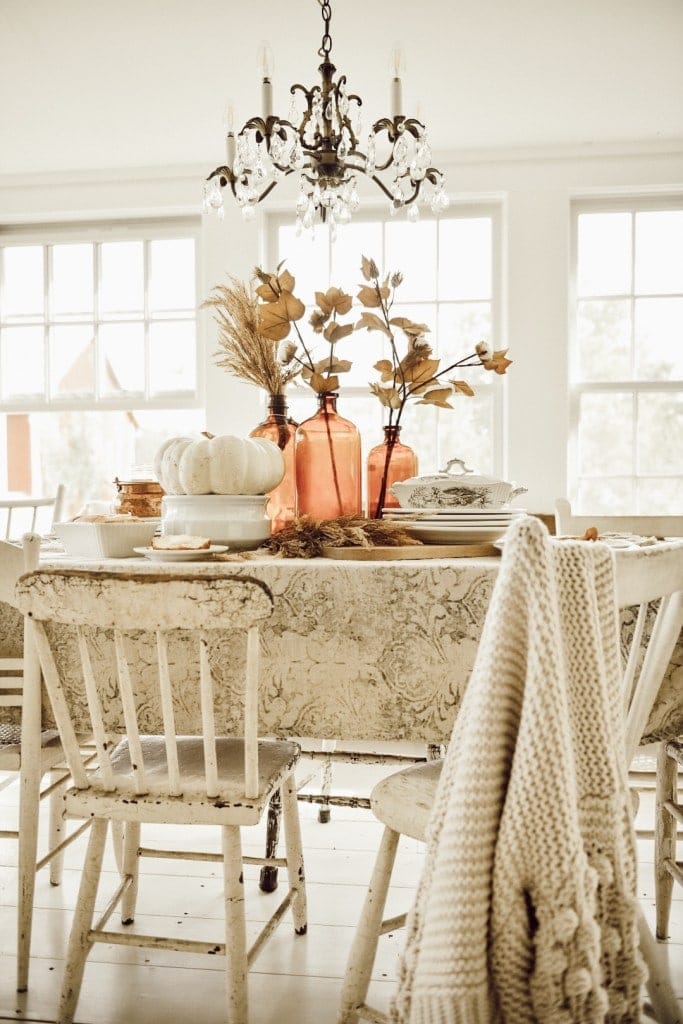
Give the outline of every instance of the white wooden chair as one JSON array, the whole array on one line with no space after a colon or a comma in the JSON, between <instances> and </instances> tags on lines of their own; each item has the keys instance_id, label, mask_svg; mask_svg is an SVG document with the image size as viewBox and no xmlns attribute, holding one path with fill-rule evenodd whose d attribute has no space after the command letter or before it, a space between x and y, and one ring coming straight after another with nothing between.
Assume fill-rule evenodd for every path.
<instances>
[{"instance_id":1,"label":"white wooden chair","mask_svg":"<svg viewBox=\"0 0 683 1024\"><path fill-rule=\"evenodd\" d=\"M27 532L48 533L55 522L61 521L64 506L65 488L63 484L59 484L54 495L46 497L6 498L0 500L0 522L4 523L4 540L15 539Z\"/></svg>"},{"instance_id":2,"label":"white wooden chair","mask_svg":"<svg viewBox=\"0 0 683 1024\"><path fill-rule=\"evenodd\" d=\"M640 515L616 516L599 514L595 515L575 515L572 511L570 502L566 499L557 499L555 503L555 526L557 536L583 536L584 532L591 527L596 527L600 533L625 533L648 537L683 537L683 516L675 515Z\"/></svg>"},{"instance_id":3,"label":"white wooden chair","mask_svg":"<svg viewBox=\"0 0 683 1024\"><path fill-rule=\"evenodd\" d=\"M300 754L297 743L257 740L259 623L271 615L273 599L266 585L247 577L137 577L64 571L38 571L18 583L17 602L31 620L31 629L74 783L63 797L66 817L94 818L66 960L58 1019L63 1024L73 1020L87 956L95 941L225 955L228 1021L232 1024L247 1022L247 969L290 905L297 935L306 932L306 905L303 861L294 772ZM107 921L120 902L123 924L133 923L137 893L140 825L145 822L222 826L222 855L198 854L198 858L222 860L224 881L225 943L212 943L107 930ZM217 630L245 631L246 649L243 732L239 739L218 736L220 722L215 713L211 660ZM246 945L243 862L288 868L288 893L249 950ZM286 859L242 857L240 827L258 824L277 788L282 794ZM150 653L156 649L161 720L151 725L161 734L151 736L149 718L139 721L150 709L136 706L136 688L127 657L127 645L140 641L140 631L145 631ZM108 822L125 825L124 863L122 881L99 921L92 921ZM80 698L64 688L46 625L52 621L74 627L85 689ZM182 737L175 732L179 706L174 703L173 658L168 651L180 632L196 655L196 703L184 702ZM117 669L117 712L109 702L105 721L93 653L98 645L113 644ZM83 764L77 735L85 715L98 752L99 770L89 771Z\"/></svg>"},{"instance_id":4,"label":"white wooden chair","mask_svg":"<svg viewBox=\"0 0 683 1024\"><path fill-rule=\"evenodd\" d=\"M656 925L656 937L661 940L669 938L669 922L674 880L683 886L683 861L676 858L677 840L677 824L683 825L683 805L678 792L678 768L683 766L683 740L661 743L658 758L656 803L655 844Z\"/></svg>"},{"instance_id":5,"label":"white wooden chair","mask_svg":"<svg viewBox=\"0 0 683 1024\"><path fill-rule=\"evenodd\" d=\"M76 838L76 834L63 838L61 791L68 779L62 748L56 730L43 730L41 726L41 674L35 651L28 637L23 637L23 657L0 658L0 709L13 720L0 724L0 769L20 775L19 828L0 831L0 839L19 839L18 891L17 988L21 992L27 988L36 872L49 864L51 884L58 885L61 880L64 849ZM38 567L40 536L33 534L24 536L23 547L0 540L0 601L15 607L15 583L22 574ZM46 797L50 802L48 851L37 861L39 802ZM41 779L49 772L50 784L41 790Z\"/></svg>"},{"instance_id":6,"label":"white wooden chair","mask_svg":"<svg viewBox=\"0 0 683 1024\"><path fill-rule=\"evenodd\" d=\"M387 1015L366 1003L379 937L405 925L406 913L386 920L383 916L399 841L401 834L425 843L427 827L444 761L436 761L407 768L384 779L375 786L371 795L371 809L385 827L347 964L337 1024L355 1024L360 1018L378 1024L388 1021ZM636 673L635 658L625 667L623 689L626 712L626 755L628 764L637 746L683 623L683 543L620 553L617 560L617 598L620 609L661 598L657 616L644 659ZM648 990L656 1019L661 1024L683 1024L683 1020L671 987L667 968L661 960L659 949L641 913L639 924L641 949L649 970Z\"/></svg>"}]
</instances>

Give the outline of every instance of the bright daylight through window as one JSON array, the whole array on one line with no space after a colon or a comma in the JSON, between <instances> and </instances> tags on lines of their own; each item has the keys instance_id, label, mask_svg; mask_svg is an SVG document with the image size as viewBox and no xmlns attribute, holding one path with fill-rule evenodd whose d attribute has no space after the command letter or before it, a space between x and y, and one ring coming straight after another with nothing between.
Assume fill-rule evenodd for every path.
<instances>
[{"instance_id":1,"label":"bright daylight through window","mask_svg":"<svg viewBox=\"0 0 683 1024\"><path fill-rule=\"evenodd\" d=\"M496 350L504 346L500 337L500 287L498 263L500 248L500 217L496 205L452 207L438 219L425 217L417 224L356 215L331 244L328 230L318 230L312 239L306 232L298 236L289 214L268 216L268 267L275 267L282 259L296 281L296 295L313 307L315 292L328 282L355 296L362 281L360 256L373 257L382 273L399 271L404 275L391 313L430 326L428 341L445 367L471 352L483 338ZM466 372L476 396L454 395L452 410L408 403L402 418L402 440L419 452L420 474L442 468L449 459L457 456L479 472L502 472L502 390L500 378L476 368ZM340 412L354 423L361 432L364 454L381 439L382 406L369 392L368 382L379 378L373 364L386 356L379 333L362 331L340 341L337 355L353 362L352 370L341 377ZM309 387L293 384L287 390L291 416L300 423L316 410Z\"/></svg>"},{"instance_id":2,"label":"bright daylight through window","mask_svg":"<svg viewBox=\"0 0 683 1024\"><path fill-rule=\"evenodd\" d=\"M575 209L576 293L572 354L570 474L574 477L570 489L580 510L588 513L641 514L680 514L683 489L683 203L648 202L602 206L582 204Z\"/></svg>"},{"instance_id":3,"label":"bright daylight through window","mask_svg":"<svg viewBox=\"0 0 683 1024\"><path fill-rule=\"evenodd\" d=\"M161 226L137 224L34 229L0 235L0 390L3 414L0 418L0 438L7 472L0 488L11 492L52 493L59 482L67 486L67 511L75 512L86 498L112 499L114 476L123 477L135 467L149 464L160 440L179 429L198 429L202 423L196 318L197 296L194 222L170 223Z\"/></svg>"}]
</instances>

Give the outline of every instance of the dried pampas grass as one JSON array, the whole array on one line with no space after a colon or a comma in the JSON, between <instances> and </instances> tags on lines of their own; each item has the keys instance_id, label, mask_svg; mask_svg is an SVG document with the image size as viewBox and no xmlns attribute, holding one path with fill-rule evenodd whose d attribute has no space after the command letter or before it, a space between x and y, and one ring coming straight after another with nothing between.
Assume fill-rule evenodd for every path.
<instances>
[{"instance_id":1,"label":"dried pampas grass","mask_svg":"<svg viewBox=\"0 0 683 1024\"><path fill-rule=\"evenodd\" d=\"M218 342L221 349L215 353L217 365L230 371L238 378L261 387L270 394L283 394L287 385L299 372L298 364L284 366L279 363L277 357L277 344L262 334L259 328L258 301L243 282L230 276L228 285L217 285L202 306L212 308L218 328Z\"/></svg>"},{"instance_id":2,"label":"dried pampas grass","mask_svg":"<svg viewBox=\"0 0 683 1024\"><path fill-rule=\"evenodd\" d=\"M349 515L329 520L319 520L303 515L261 545L273 553L286 557L311 558L321 556L323 547L344 547L348 546L363 547L420 545L401 523Z\"/></svg>"}]
</instances>

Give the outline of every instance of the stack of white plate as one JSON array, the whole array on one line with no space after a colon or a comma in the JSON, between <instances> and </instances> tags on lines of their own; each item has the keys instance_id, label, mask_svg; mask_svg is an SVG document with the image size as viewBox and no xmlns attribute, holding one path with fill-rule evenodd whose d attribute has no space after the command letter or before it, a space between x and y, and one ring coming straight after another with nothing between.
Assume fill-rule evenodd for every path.
<instances>
[{"instance_id":1,"label":"stack of white plate","mask_svg":"<svg viewBox=\"0 0 683 1024\"><path fill-rule=\"evenodd\" d=\"M511 508L488 509L473 508L460 508L421 509L407 508L386 508L382 510L384 519L401 522L414 537L426 543L442 544L479 543L491 542L501 537L514 518L525 513L525 509Z\"/></svg>"}]
</instances>

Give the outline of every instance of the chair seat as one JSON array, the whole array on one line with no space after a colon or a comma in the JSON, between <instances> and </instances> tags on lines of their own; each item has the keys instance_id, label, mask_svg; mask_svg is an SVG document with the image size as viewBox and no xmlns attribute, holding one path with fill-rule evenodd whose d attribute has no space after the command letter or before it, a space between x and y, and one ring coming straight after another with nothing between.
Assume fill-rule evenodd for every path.
<instances>
[{"instance_id":1,"label":"chair seat","mask_svg":"<svg viewBox=\"0 0 683 1024\"><path fill-rule=\"evenodd\" d=\"M145 794L136 794L128 740L121 741L113 752L111 762L117 794L107 792L99 767L87 775L92 787L85 790L69 789L65 795L66 813L71 816L81 817L105 815L114 819L153 822L178 822L189 821L220 824L249 825L259 821L272 794L293 770L300 756L299 744L288 741L258 741L258 796L246 798L244 791L244 743L242 739L218 738L216 742L218 773L218 794L207 799L203 740L199 737L177 737L178 759L183 791L180 795L171 795L164 737L146 736L141 738L147 790Z\"/></svg>"},{"instance_id":2,"label":"chair seat","mask_svg":"<svg viewBox=\"0 0 683 1024\"><path fill-rule=\"evenodd\" d=\"M370 796L370 802L373 813L384 824L397 833L404 834L421 841L425 841L426 830L443 764L442 760L435 760L408 767L382 780L374 787Z\"/></svg>"},{"instance_id":3,"label":"chair seat","mask_svg":"<svg viewBox=\"0 0 683 1024\"><path fill-rule=\"evenodd\" d=\"M0 727L0 769L7 771L21 771L21 725L3 724ZM59 735L56 730L47 730L41 733L41 768L44 772L63 761L64 757Z\"/></svg>"}]
</instances>

